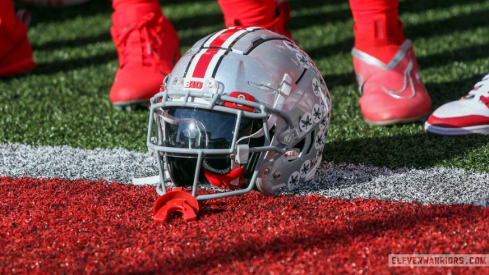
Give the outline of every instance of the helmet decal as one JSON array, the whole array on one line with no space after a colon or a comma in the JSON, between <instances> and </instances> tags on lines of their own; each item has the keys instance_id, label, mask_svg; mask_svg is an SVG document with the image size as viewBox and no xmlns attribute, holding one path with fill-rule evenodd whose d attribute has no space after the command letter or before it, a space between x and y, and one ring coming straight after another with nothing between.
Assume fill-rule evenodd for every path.
<instances>
[{"instance_id":1,"label":"helmet decal","mask_svg":"<svg viewBox=\"0 0 489 275\"><path fill-rule=\"evenodd\" d=\"M324 131L327 126L327 121L326 117L322 117L320 122L319 123L319 127L321 131Z\"/></svg>"},{"instance_id":2,"label":"helmet decal","mask_svg":"<svg viewBox=\"0 0 489 275\"><path fill-rule=\"evenodd\" d=\"M305 54L300 53L296 53L296 57L299 62L305 69L309 69L310 67L310 62L309 58L304 55Z\"/></svg>"},{"instance_id":3,"label":"helmet decal","mask_svg":"<svg viewBox=\"0 0 489 275\"><path fill-rule=\"evenodd\" d=\"M291 42L287 40L284 40L283 42L286 46L288 48L293 51L297 52L301 52L301 50L296 46L298 45L296 45Z\"/></svg>"},{"instance_id":4,"label":"helmet decal","mask_svg":"<svg viewBox=\"0 0 489 275\"><path fill-rule=\"evenodd\" d=\"M288 180L288 186L289 190L293 190L296 189L299 183L300 179L300 173L298 171L294 171L290 176Z\"/></svg>"},{"instance_id":5,"label":"helmet decal","mask_svg":"<svg viewBox=\"0 0 489 275\"><path fill-rule=\"evenodd\" d=\"M310 114L312 113L306 113L300 118L299 123L299 127L302 132L307 132L312 128L313 124L313 116Z\"/></svg>"},{"instance_id":6,"label":"helmet decal","mask_svg":"<svg viewBox=\"0 0 489 275\"><path fill-rule=\"evenodd\" d=\"M315 142L314 144L316 149L322 148L324 145L325 140L324 139L324 134L325 133L322 132L318 133L316 137Z\"/></svg>"},{"instance_id":7,"label":"helmet decal","mask_svg":"<svg viewBox=\"0 0 489 275\"><path fill-rule=\"evenodd\" d=\"M184 83L184 85L183 89L186 90L202 90L203 88L204 83L203 83L202 79L186 79Z\"/></svg>"},{"instance_id":8,"label":"helmet decal","mask_svg":"<svg viewBox=\"0 0 489 275\"><path fill-rule=\"evenodd\" d=\"M313 90L316 96L319 96L322 91L321 92L320 84L317 78L313 78L312 82L313 88Z\"/></svg>"},{"instance_id":9,"label":"helmet decal","mask_svg":"<svg viewBox=\"0 0 489 275\"><path fill-rule=\"evenodd\" d=\"M313 117L314 123L318 123L320 122L322 117L323 117L323 107L319 104L315 104L313 107L313 111L312 115Z\"/></svg>"},{"instance_id":10,"label":"helmet decal","mask_svg":"<svg viewBox=\"0 0 489 275\"><path fill-rule=\"evenodd\" d=\"M311 162L310 160L306 160L302 165L300 171L300 176L301 178L305 178L309 173L310 172L312 167L311 166Z\"/></svg>"},{"instance_id":11,"label":"helmet decal","mask_svg":"<svg viewBox=\"0 0 489 275\"><path fill-rule=\"evenodd\" d=\"M244 104L240 104L226 101L225 103L224 101L224 106L227 107L244 110L252 112L254 111L254 108L250 106L248 106ZM236 91L234 92L233 92L228 96L233 97L240 99L246 100L252 102L256 102L255 98L252 96L246 93Z\"/></svg>"},{"instance_id":12,"label":"helmet decal","mask_svg":"<svg viewBox=\"0 0 489 275\"><path fill-rule=\"evenodd\" d=\"M316 157L318 158L322 158L323 148L324 150L324 145L323 143L323 147L318 148L317 154Z\"/></svg>"}]
</instances>

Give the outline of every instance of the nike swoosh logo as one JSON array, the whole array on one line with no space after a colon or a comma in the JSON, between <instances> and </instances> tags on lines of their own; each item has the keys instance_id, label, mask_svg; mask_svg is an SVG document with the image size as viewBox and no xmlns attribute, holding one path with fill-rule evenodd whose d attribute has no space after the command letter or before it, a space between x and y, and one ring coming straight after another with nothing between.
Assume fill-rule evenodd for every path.
<instances>
[{"instance_id":1,"label":"nike swoosh logo","mask_svg":"<svg viewBox=\"0 0 489 275\"><path fill-rule=\"evenodd\" d=\"M383 86L382 87L383 91L395 98L401 99L405 99L414 97L416 93L413 79L411 75L411 72L413 68L413 62L411 58L410 57L409 62L409 63L404 72L404 77L403 82L404 82L403 86L400 90L396 90L398 91L388 89ZM410 95L404 96L399 95L404 92L407 88L409 84L410 86L412 91Z\"/></svg>"}]
</instances>

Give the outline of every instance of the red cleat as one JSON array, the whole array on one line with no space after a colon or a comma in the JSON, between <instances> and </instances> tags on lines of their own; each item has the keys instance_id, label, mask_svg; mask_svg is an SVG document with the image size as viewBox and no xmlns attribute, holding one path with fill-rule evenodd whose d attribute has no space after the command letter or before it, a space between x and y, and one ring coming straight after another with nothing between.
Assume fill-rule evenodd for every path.
<instances>
[{"instance_id":1,"label":"red cleat","mask_svg":"<svg viewBox=\"0 0 489 275\"><path fill-rule=\"evenodd\" d=\"M352 51L354 67L360 89L361 97L359 101L364 118L367 123L373 125L388 125L418 121L422 121L429 115L431 108L431 100L423 83L420 76L416 58L414 52L411 41L406 40L402 45L394 57L386 64L378 59L364 52L354 49Z\"/></svg>"},{"instance_id":2,"label":"red cleat","mask_svg":"<svg viewBox=\"0 0 489 275\"><path fill-rule=\"evenodd\" d=\"M159 92L164 77L169 74L180 57L179 40L177 32L169 21L162 14L158 5L140 5L124 10L118 10L113 13L112 20L111 34L117 48L119 60L119 67L116 73L114 82L110 92L110 99L113 105L117 109L131 110L140 105L148 106L150 98Z\"/></svg>"},{"instance_id":3,"label":"red cleat","mask_svg":"<svg viewBox=\"0 0 489 275\"><path fill-rule=\"evenodd\" d=\"M17 21L13 28L5 26L2 22L0 17L0 77L9 77L28 72L35 69L36 65L33 60L32 49L27 37L27 26L21 21L17 20Z\"/></svg>"}]
</instances>

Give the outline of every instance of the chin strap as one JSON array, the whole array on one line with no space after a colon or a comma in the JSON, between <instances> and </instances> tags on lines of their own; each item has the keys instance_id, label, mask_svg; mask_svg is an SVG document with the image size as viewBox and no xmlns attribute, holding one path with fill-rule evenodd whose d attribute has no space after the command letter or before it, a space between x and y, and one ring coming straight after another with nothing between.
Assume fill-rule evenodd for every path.
<instances>
[{"instance_id":1,"label":"chin strap","mask_svg":"<svg viewBox=\"0 0 489 275\"><path fill-rule=\"evenodd\" d=\"M244 186L244 175L245 169L242 167L237 167L239 168L233 169L228 173L220 175L213 173L206 169L204 169L204 174L207 180L213 185L219 188L238 188Z\"/></svg>"}]
</instances>

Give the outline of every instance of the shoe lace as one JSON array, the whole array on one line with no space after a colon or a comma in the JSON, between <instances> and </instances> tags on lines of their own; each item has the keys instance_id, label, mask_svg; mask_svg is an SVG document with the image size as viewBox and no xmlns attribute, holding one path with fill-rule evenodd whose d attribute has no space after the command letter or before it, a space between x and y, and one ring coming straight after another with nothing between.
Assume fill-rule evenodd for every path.
<instances>
[{"instance_id":1,"label":"shoe lace","mask_svg":"<svg viewBox=\"0 0 489 275\"><path fill-rule=\"evenodd\" d=\"M489 102L489 74L488 74L483 77L481 81L480 81L475 84L473 89L464 97L461 98L463 99L471 99L477 97L485 104L487 105Z\"/></svg>"},{"instance_id":2,"label":"shoe lace","mask_svg":"<svg viewBox=\"0 0 489 275\"><path fill-rule=\"evenodd\" d=\"M116 44L119 56L120 68L131 63L138 63L144 66L157 66L160 62L159 53L162 43L158 35L162 32L163 19L162 15L157 17L154 13L149 13L141 18L137 23L130 24L117 33Z\"/></svg>"}]
</instances>

